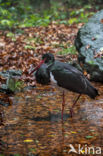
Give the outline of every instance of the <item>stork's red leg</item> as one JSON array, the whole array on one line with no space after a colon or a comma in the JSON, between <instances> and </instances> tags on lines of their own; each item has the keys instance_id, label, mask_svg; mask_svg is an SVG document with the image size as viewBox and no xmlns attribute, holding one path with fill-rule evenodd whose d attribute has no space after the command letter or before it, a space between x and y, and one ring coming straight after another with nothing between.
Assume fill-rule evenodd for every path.
<instances>
[{"instance_id":1,"label":"stork's red leg","mask_svg":"<svg viewBox=\"0 0 103 156\"><path fill-rule=\"evenodd\" d=\"M63 90L63 92L62 99L63 97L62 106L62 121L63 119L63 115L65 103L65 94Z\"/></svg>"},{"instance_id":2,"label":"stork's red leg","mask_svg":"<svg viewBox=\"0 0 103 156\"><path fill-rule=\"evenodd\" d=\"M75 105L79 99L81 95L80 93L79 95L73 104L71 109L70 110L71 118L73 115L73 109Z\"/></svg>"}]
</instances>

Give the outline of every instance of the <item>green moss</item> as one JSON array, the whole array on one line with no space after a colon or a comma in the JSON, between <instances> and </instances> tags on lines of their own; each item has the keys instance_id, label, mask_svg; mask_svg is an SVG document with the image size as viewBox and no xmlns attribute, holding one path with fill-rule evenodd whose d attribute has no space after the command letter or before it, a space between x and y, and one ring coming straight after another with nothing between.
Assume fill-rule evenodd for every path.
<instances>
[{"instance_id":1,"label":"green moss","mask_svg":"<svg viewBox=\"0 0 103 156\"><path fill-rule=\"evenodd\" d=\"M93 65L94 65L95 62L92 60L91 60L86 63Z\"/></svg>"},{"instance_id":2,"label":"green moss","mask_svg":"<svg viewBox=\"0 0 103 156\"><path fill-rule=\"evenodd\" d=\"M68 48L62 48L62 50L58 52L59 55L72 54L77 54L77 52L75 46L72 46Z\"/></svg>"}]
</instances>

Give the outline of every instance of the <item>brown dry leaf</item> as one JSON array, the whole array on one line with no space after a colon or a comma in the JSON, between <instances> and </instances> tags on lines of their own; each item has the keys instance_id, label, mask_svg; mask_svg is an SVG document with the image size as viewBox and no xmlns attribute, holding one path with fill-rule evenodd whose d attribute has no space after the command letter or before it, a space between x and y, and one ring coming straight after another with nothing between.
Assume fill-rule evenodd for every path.
<instances>
[{"instance_id":1,"label":"brown dry leaf","mask_svg":"<svg viewBox=\"0 0 103 156\"><path fill-rule=\"evenodd\" d=\"M83 73L86 77L87 75L87 71L85 70L84 69Z\"/></svg>"},{"instance_id":2,"label":"brown dry leaf","mask_svg":"<svg viewBox=\"0 0 103 156\"><path fill-rule=\"evenodd\" d=\"M93 36L92 41L96 40L95 36L94 38Z\"/></svg>"},{"instance_id":3,"label":"brown dry leaf","mask_svg":"<svg viewBox=\"0 0 103 156\"><path fill-rule=\"evenodd\" d=\"M98 52L97 54L95 54L94 58L101 57L103 56L103 51Z\"/></svg>"},{"instance_id":4,"label":"brown dry leaf","mask_svg":"<svg viewBox=\"0 0 103 156\"><path fill-rule=\"evenodd\" d=\"M103 24L103 20L102 18L100 22Z\"/></svg>"},{"instance_id":5,"label":"brown dry leaf","mask_svg":"<svg viewBox=\"0 0 103 156\"><path fill-rule=\"evenodd\" d=\"M89 49L90 47L90 45L88 45L84 48Z\"/></svg>"}]
</instances>

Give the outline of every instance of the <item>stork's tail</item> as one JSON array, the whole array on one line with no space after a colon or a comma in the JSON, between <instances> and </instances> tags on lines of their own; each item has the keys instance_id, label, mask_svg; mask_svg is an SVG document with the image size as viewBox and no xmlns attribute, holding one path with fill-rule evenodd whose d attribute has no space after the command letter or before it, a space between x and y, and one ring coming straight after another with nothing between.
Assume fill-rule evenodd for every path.
<instances>
[{"instance_id":1,"label":"stork's tail","mask_svg":"<svg viewBox=\"0 0 103 156\"><path fill-rule=\"evenodd\" d=\"M93 88L91 94L89 96L94 99L95 97L99 95L98 90L95 88Z\"/></svg>"},{"instance_id":2,"label":"stork's tail","mask_svg":"<svg viewBox=\"0 0 103 156\"><path fill-rule=\"evenodd\" d=\"M94 99L95 97L99 95L98 91L95 87L94 88L88 80L87 85L88 83L87 88L87 95Z\"/></svg>"}]
</instances>

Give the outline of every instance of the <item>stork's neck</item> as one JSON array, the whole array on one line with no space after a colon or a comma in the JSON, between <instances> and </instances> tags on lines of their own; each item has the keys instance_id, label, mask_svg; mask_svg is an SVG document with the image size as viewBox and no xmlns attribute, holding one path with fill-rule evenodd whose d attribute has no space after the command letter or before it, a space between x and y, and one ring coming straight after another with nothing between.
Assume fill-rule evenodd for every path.
<instances>
[{"instance_id":1,"label":"stork's neck","mask_svg":"<svg viewBox=\"0 0 103 156\"><path fill-rule=\"evenodd\" d=\"M50 73L51 69L55 63L56 62L51 62L47 63L48 68L47 66L47 68Z\"/></svg>"}]
</instances>

